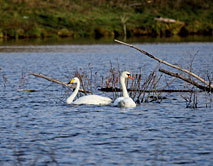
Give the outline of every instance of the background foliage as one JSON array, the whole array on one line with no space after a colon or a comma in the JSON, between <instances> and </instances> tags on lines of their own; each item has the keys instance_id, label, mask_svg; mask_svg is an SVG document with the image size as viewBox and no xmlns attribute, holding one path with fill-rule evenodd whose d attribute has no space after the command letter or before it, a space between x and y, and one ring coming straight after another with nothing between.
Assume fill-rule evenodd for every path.
<instances>
[{"instance_id":1,"label":"background foliage","mask_svg":"<svg viewBox=\"0 0 213 166\"><path fill-rule=\"evenodd\" d=\"M75 38L80 37L93 37L97 38L102 37L116 37L124 35L123 26L126 23L127 31L127 36L139 36L143 35L160 36L164 36L179 35L183 36L190 35L213 35L213 1L209 0L0 0L0 38L35 38L58 37L71 37ZM153 19L159 17L170 18L178 21L175 23L166 23L158 22ZM180 24L180 21L184 22L184 25ZM123 18L127 22L122 22Z\"/></svg>"}]
</instances>

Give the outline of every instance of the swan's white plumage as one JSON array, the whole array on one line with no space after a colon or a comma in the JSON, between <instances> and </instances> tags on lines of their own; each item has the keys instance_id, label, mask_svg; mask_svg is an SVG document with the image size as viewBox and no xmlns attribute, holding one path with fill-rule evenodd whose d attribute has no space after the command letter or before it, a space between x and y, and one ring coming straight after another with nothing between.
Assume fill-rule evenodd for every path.
<instances>
[{"instance_id":1,"label":"swan's white plumage","mask_svg":"<svg viewBox=\"0 0 213 166\"><path fill-rule=\"evenodd\" d=\"M123 93L123 97L120 97L115 100L113 104L114 106L125 107L136 107L136 103L132 100L133 99L129 97L126 87L125 83L125 79L129 78L133 79L130 74L129 72L125 71L126 72L122 72L120 79L122 89Z\"/></svg>"},{"instance_id":2,"label":"swan's white plumage","mask_svg":"<svg viewBox=\"0 0 213 166\"><path fill-rule=\"evenodd\" d=\"M79 98L74 101L73 101L77 94L80 87L80 80L76 77L69 82L71 83L75 83L77 84L75 89L73 93L67 98L67 104L74 104L79 105L83 104L90 105L107 105L111 103L113 101L110 98L97 95L90 95L84 96Z\"/></svg>"},{"instance_id":3,"label":"swan's white plumage","mask_svg":"<svg viewBox=\"0 0 213 166\"><path fill-rule=\"evenodd\" d=\"M84 96L79 98L72 103L75 104L84 104L97 105L101 105L110 104L112 101L110 98L104 97L97 95L86 95L88 96Z\"/></svg>"},{"instance_id":4,"label":"swan's white plumage","mask_svg":"<svg viewBox=\"0 0 213 166\"><path fill-rule=\"evenodd\" d=\"M132 98L128 97L120 97L116 99L113 104L114 106L125 107L136 107L136 105L134 101L133 102Z\"/></svg>"}]
</instances>

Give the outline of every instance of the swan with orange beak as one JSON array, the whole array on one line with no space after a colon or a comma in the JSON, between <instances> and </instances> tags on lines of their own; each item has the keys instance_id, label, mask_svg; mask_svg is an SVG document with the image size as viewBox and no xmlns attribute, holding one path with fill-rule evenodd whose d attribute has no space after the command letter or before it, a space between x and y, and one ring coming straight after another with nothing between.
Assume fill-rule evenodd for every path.
<instances>
[{"instance_id":1,"label":"swan with orange beak","mask_svg":"<svg viewBox=\"0 0 213 166\"><path fill-rule=\"evenodd\" d=\"M136 103L132 100L133 99L129 97L125 83L125 79L129 79L128 78L135 80L134 79L128 71L123 71L125 72L122 72L120 79L121 86L123 94L123 96L116 99L113 104L114 106L123 107L136 107Z\"/></svg>"}]
</instances>

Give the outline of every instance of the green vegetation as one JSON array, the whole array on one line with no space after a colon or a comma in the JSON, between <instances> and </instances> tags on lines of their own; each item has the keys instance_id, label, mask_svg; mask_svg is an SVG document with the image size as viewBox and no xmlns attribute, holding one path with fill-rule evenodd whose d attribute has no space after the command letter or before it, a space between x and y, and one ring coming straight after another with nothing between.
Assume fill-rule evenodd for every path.
<instances>
[{"instance_id":1,"label":"green vegetation","mask_svg":"<svg viewBox=\"0 0 213 166\"><path fill-rule=\"evenodd\" d=\"M0 38L5 39L13 38L17 39L22 38L37 38L60 37L70 37L74 38L81 37L93 37L97 38L104 37L116 37L123 36L124 32L123 28L126 24L127 32L127 36L141 36L145 35L156 36L165 36L178 35L182 36L191 35L213 35L213 1L207 0L124 0L0 0ZM157 21L153 18L158 17L169 18L177 20L175 23L168 23Z\"/></svg>"}]
</instances>

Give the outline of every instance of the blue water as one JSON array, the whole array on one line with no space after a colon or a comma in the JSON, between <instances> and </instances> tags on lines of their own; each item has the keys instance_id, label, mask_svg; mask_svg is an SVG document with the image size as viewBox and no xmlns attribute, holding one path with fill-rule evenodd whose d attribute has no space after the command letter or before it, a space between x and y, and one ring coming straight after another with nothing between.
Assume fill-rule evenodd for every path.
<instances>
[{"instance_id":1,"label":"blue water","mask_svg":"<svg viewBox=\"0 0 213 166\"><path fill-rule=\"evenodd\" d=\"M132 74L142 72L145 78L158 65L158 63L135 50L125 46L114 44L95 44L93 45L55 45L33 46L0 46L0 165L6 166L15 165L102 165L106 166L113 165L142 165L153 166L163 165L167 166L174 165L195 166L199 165L208 166L213 165L213 115L212 94L198 93L198 109L186 108L186 102L182 96L190 96L186 93L161 94L167 98L159 102L142 103L133 109L125 109L108 106L72 106L65 103L67 96L71 93L61 86L40 78L29 75L29 72L41 73L65 82L72 78L77 70L97 72L97 84L101 84L100 77L108 75L111 63L116 71L119 63L120 71L129 70ZM177 64L188 69L192 56L196 54L193 64L193 72L206 79L208 74L213 79L213 43L161 43L144 44L134 43L134 45L145 50L154 55L173 64ZM174 80L172 87L179 89L183 88L184 83L179 80ZM94 92L112 98L114 94L101 92L94 88ZM17 91L18 88L33 89L37 92ZM164 75L162 83L172 78ZM170 69L164 65L161 65L164 69Z\"/></svg>"}]
</instances>

